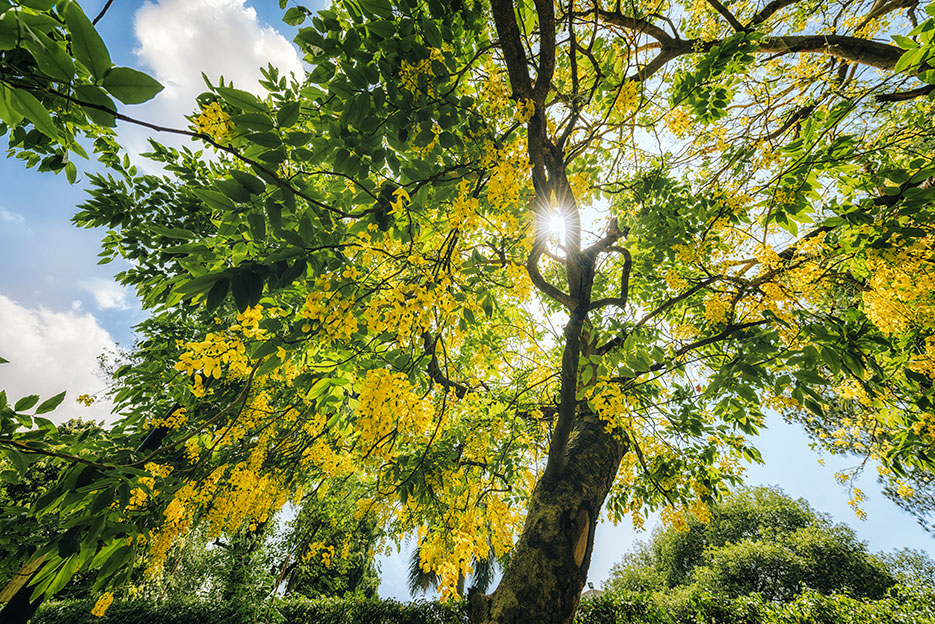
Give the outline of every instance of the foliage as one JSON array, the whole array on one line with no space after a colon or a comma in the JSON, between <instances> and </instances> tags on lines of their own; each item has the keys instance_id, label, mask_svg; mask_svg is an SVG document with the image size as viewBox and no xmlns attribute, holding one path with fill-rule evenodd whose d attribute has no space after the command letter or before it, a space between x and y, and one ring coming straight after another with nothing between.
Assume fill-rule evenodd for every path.
<instances>
[{"instance_id":1,"label":"foliage","mask_svg":"<svg viewBox=\"0 0 935 624\"><path fill-rule=\"evenodd\" d=\"M931 624L935 619L930 593L902 591L878 601L859 600L845 595L826 596L809 590L787 603L772 603L756 595L731 599L700 593L678 603L662 604L648 595L635 593L606 594L582 602L575 620L576 624L860 624L867 622L886 624ZM34 624L172 624L195 621L207 624L252 624L266 621L284 624L459 624L466 622L464 603L418 602L403 604L390 600L318 600L287 600L276 606L268 615L261 613L257 619L241 620L216 603L208 601L155 603L142 601L115 603L102 618L91 617L89 601L55 602L43 607L34 620Z\"/></svg>"},{"instance_id":2,"label":"foliage","mask_svg":"<svg viewBox=\"0 0 935 624\"><path fill-rule=\"evenodd\" d=\"M138 104L153 98L163 87L154 79L132 68L114 66L105 44L77 1L55 2L49 0L3 0L0 4L0 135L8 134L9 152L41 171L64 171L70 182L75 182L78 170L71 155L89 158L82 138L94 139L94 148L107 161L118 164L114 159L117 150L111 130L120 116L115 99L124 104Z\"/></svg>"},{"instance_id":3,"label":"foliage","mask_svg":"<svg viewBox=\"0 0 935 624\"><path fill-rule=\"evenodd\" d=\"M68 466L68 462L52 457L43 457L29 464L21 477L17 473L17 467L0 454L0 476L5 477L0 489L0 506L4 511L3 522L0 526L0 586L6 585L28 557L35 543L44 543L60 532L63 519L55 514L37 518L28 513L29 509L53 488L62 473ZM102 429L93 423L71 419L57 428L62 434L96 438L104 433ZM87 583L76 584L72 582L61 598L73 597L87 592L89 588Z\"/></svg>"},{"instance_id":4,"label":"foliage","mask_svg":"<svg viewBox=\"0 0 935 624\"><path fill-rule=\"evenodd\" d=\"M884 553L880 556L890 574L903 586L920 590L935 588L935 560L924 551L905 548L888 553Z\"/></svg>"},{"instance_id":5,"label":"foliage","mask_svg":"<svg viewBox=\"0 0 935 624\"><path fill-rule=\"evenodd\" d=\"M33 624L178 624L193 622L208 624L254 624L258 622L275 622L279 624L461 624L466 622L464 604L456 601L443 604L436 602L423 602L401 603L391 600L359 599L320 599L313 600L286 600L272 604L260 603L254 612L248 614L232 612L227 605L213 601L186 601L172 600L164 602L137 601L115 602L103 617L90 616L91 603L87 601L55 602L44 606L33 620Z\"/></svg>"},{"instance_id":6,"label":"foliage","mask_svg":"<svg viewBox=\"0 0 935 624\"><path fill-rule=\"evenodd\" d=\"M794 500L775 489L757 488L731 494L711 507L708 521L689 520L687 530L659 529L649 542L631 554L615 567L607 584L609 588L633 591L657 591L663 594L682 589L690 595L703 591L734 598L757 592L767 601L788 602L808 588L823 594L844 593L862 599L879 599L894 582L894 575L887 566L867 552L866 545L858 540L852 530L843 524L833 525L828 518L817 513L802 499Z\"/></svg>"},{"instance_id":7,"label":"foliage","mask_svg":"<svg viewBox=\"0 0 935 624\"><path fill-rule=\"evenodd\" d=\"M595 3L343 0L316 14L294 6L286 13L311 71L300 83L266 69L260 96L221 81L199 97L188 131L218 156L154 145L149 156L167 175L141 175L127 166L95 179L91 198L75 218L80 225L109 227L104 254L139 260L121 279L135 287L153 318L142 328L141 350L118 370L114 397L123 417L105 441L76 440L28 413L33 404L0 409L0 445L18 467L51 452L76 464L30 513L68 515L69 532L36 549L45 559L34 593L51 596L78 570L98 570L94 590L124 583L134 565L158 576L179 542L198 529L211 539L254 532L285 506L356 478L353 519L382 529L386 541L417 532L421 567L436 572L447 597L472 570L472 560L513 553L492 603L481 597L475 619L520 617L538 600L556 623L569 620L583 583L600 510L641 523L647 510L661 509L665 522L683 527L741 478L741 461L760 458L745 438L763 427L765 406L800 420L827 448L878 460L895 483L913 472L935 472L935 314L932 102L915 88L926 66L900 61L904 50L875 39L911 35L916 5L777 0L762 7L704 2ZM546 227L556 217L565 224L560 233ZM34 44L10 48L25 56Z\"/></svg>"}]
</instances>

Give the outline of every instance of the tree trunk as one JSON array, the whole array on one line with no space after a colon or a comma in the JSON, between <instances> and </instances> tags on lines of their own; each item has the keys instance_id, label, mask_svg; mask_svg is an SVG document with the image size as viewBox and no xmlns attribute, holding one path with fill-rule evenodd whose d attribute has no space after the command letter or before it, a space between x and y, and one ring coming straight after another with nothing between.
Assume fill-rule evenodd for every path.
<instances>
[{"instance_id":1,"label":"tree trunk","mask_svg":"<svg viewBox=\"0 0 935 624\"><path fill-rule=\"evenodd\" d=\"M627 449L626 441L606 431L604 423L592 413L580 413L577 418L569 440L563 469L557 477L551 477L547 471L534 490L524 528L499 585L491 596L473 592L469 597L472 624L566 624L572 621L588 571L598 516L615 477L621 460Z\"/></svg>"}]
</instances>

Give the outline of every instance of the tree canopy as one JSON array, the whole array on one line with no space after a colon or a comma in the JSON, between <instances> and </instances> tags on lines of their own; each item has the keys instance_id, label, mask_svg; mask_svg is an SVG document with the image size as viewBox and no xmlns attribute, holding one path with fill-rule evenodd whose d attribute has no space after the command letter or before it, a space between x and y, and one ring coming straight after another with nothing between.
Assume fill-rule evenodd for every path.
<instances>
[{"instance_id":1,"label":"tree canopy","mask_svg":"<svg viewBox=\"0 0 935 624\"><path fill-rule=\"evenodd\" d=\"M664 521L681 528L741 477L743 461L760 458L745 438L762 428L767 407L801 418L827 444L878 460L894 481L935 468L933 231L931 40L935 25L915 3L799 0L761 2L429 0L341 0L314 14L298 4L287 8L309 71L298 81L267 68L261 97L220 80L199 97L188 131L208 152L153 145L149 157L167 173L144 176L104 149L111 173L97 176L75 223L107 227L104 254L134 261L119 279L135 288L150 314L131 362L116 371L113 398L122 417L105 439L70 437L33 412L35 396L0 407L0 447L21 471L39 455L55 454L74 464L30 512L68 516L63 534L34 549L33 597L55 594L77 570L96 570L95 591L123 582L135 565L157 575L179 540L200 526L210 537L257 530L290 501L301 501L351 477L361 484L353 519L380 527L386 540L417 532L423 568L435 571L449 596L476 561L511 554L496 592L470 596L473 622L570 621L585 581L599 515L641 523L647 510L661 509ZM137 102L157 89L134 74L129 95L105 59L74 2L2 1L2 95L13 148L60 157L74 146L65 114L106 115L136 123L99 96Z\"/></svg>"},{"instance_id":2,"label":"tree canopy","mask_svg":"<svg viewBox=\"0 0 935 624\"><path fill-rule=\"evenodd\" d=\"M803 499L795 500L774 489L757 488L733 493L712 506L708 523L691 518L687 531L664 529L654 534L652 540L631 552L613 571L605 587L617 590L670 592L675 589L690 592L705 591L734 598L757 592L767 601L789 601L808 588L825 594L846 593L854 598L880 599L896 581L883 561L871 555L848 526L832 522L816 512ZM899 568L897 554L893 566Z\"/></svg>"}]
</instances>

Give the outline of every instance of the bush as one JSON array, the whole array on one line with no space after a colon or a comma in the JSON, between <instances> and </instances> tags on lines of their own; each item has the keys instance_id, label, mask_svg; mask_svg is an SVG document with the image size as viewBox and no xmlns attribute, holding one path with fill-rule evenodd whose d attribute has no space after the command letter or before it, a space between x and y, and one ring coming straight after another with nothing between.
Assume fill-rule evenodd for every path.
<instances>
[{"instance_id":1,"label":"bush","mask_svg":"<svg viewBox=\"0 0 935 624\"><path fill-rule=\"evenodd\" d=\"M184 601L172 600L156 603L144 600L113 602L103 617L96 617L90 613L96 601L92 600L77 600L75 601L61 601L44 604L32 619L30 624L224 624L252 624L252 615L238 613L235 609L201 601Z\"/></svg>"},{"instance_id":2,"label":"bush","mask_svg":"<svg viewBox=\"0 0 935 624\"><path fill-rule=\"evenodd\" d=\"M684 591L665 594L610 592L580 603L574 624L935 624L935 597L932 593L898 587L886 597L877 601L862 600L843 595L824 595L809 589L787 603L766 601L759 593L734 599L702 591ZM288 599L257 605L252 613L205 601L168 601L160 603L137 601L115 602L101 619L91 615L92 601L65 601L44 605L33 620L33 624L427 624L467 624L465 602L444 603L421 601L406 603L375 599Z\"/></svg>"},{"instance_id":3,"label":"bush","mask_svg":"<svg viewBox=\"0 0 935 624\"><path fill-rule=\"evenodd\" d=\"M304 599L275 600L249 608L218 604L207 601L183 601L171 600L157 603L141 600L114 602L102 618L91 615L94 600L62 601L45 604L32 620L32 624L252 624L264 622L271 624L467 624L465 603L454 601L444 603L421 601L403 604L392 600L366 599Z\"/></svg>"},{"instance_id":4,"label":"bush","mask_svg":"<svg viewBox=\"0 0 935 624\"><path fill-rule=\"evenodd\" d=\"M446 603L419 601L408 603L400 603L393 600L367 599L342 600L338 599L304 599L283 601L278 610L282 617L283 624L466 624L467 619L465 603L453 601Z\"/></svg>"}]
</instances>

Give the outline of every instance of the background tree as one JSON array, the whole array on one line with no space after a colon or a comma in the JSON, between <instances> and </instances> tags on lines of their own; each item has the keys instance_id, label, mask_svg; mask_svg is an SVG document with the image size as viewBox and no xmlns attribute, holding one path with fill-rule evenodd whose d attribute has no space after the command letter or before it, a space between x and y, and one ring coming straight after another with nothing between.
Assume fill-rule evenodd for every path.
<instances>
[{"instance_id":1,"label":"background tree","mask_svg":"<svg viewBox=\"0 0 935 624\"><path fill-rule=\"evenodd\" d=\"M933 337L931 104L924 96L931 20L912 33L917 6L784 0L729 8L718 2L616 4L345 0L318 14L291 6L285 19L301 27L297 40L312 71L301 85L267 70L262 99L221 81L200 97L191 132L220 153L216 161L154 145L151 157L169 173L159 179L124 168L101 180L81 223L110 226L109 249L158 250L136 287L163 331L174 317L191 320L192 338L139 356L147 375L127 375L117 401L141 397L115 429L117 442L72 450L67 439L29 435L31 404L4 410L0 443L17 459L53 452L79 462L88 486L68 494L68 482L33 513L72 513L79 553L53 543L35 586L36 595L53 593L77 569L99 569L96 588L123 581L133 560L157 574L176 543L201 525L209 536L231 535L266 522L291 499L354 474L362 483L354 519L368 518L392 537L422 530L422 558L450 595L479 555L511 556L494 594L471 596L473 622L570 621L587 574L596 523L603 509L618 518L660 507L666 522L681 526L740 478L739 461L759 457L743 438L763 426L763 405L783 407L833 428L845 447L851 434L866 441L861 451L895 472L933 470ZM113 221L158 192L167 222ZM893 34L910 52L875 39Z\"/></svg>"},{"instance_id":2,"label":"background tree","mask_svg":"<svg viewBox=\"0 0 935 624\"><path fill-rule=\"evenodd\" d=\"M891 570L901 566L888 566L870 553L845 524L832 524L828 517L817 513L803 499L793 500L777 489L758 488L735 492L712 506L706 523L696 519L689 520L687 530L664 529L656 532L651 541L634 551L615 567L606 585L608 589L619 590L690 594L705 591L734 598L757 592L768 601L789 601L808 588L825 594L846 593L854 597L875 600L881 598L896 581Z\"/></svg>"}]
</instances>

